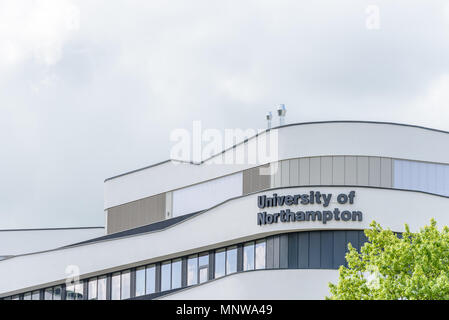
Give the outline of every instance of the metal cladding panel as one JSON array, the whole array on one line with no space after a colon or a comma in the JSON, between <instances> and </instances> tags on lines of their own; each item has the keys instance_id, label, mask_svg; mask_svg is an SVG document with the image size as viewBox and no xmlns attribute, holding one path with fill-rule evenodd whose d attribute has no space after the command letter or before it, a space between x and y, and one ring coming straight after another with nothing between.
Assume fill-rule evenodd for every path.
<instances>
[{"instance_id":1,"label":"metal cladding panel","mask_svg":"<svg viewBox=\"0 0 449 320\"><path fill-rule=\"evenodd\" d=\"M266 241L266 268L269 269L270 269L274 268L274 237L272 236L270 237L268 237Z\"/></svg>"},{"instance_id":2,"label":"metal cladding panel","mask_svg":"<svg viewBox=\"0 0 449 320\"><path fill-rule=\"evenodd\" d=\"M300 158L299 161L299 184L302 185L309 185L310 183L310 158Z\"/></svg>"},{"instance_id":3,"label":"metal cladding panel","mask_svg":"<svg viewBox=\"0 0 449 320\"><path fill-rule=\"evenodd\" d=\"M357 157L353 156L345 156L344 180L344 184L347 185L356 185L357 183Z\"/></svg>"},{"instance_id":4,"label":"metal cladding panel","mask_svg":"<svg viewBox=\"0 0 449 320\"><path fill-rule=\"evenodd\" d=\"M333 268L337 268L342 265L345 265L346 242L346 236L345 231L334 231L333 234Z\"/></svg>"},{"instance_id":5,"label":"metal cladding panel","mask_svg":"<svg viewBox=\"0 0 449 320\"><path fill-rule=\"evenodd\" d=\"M362 185L366 186L369 185L369 157L360 156L358 157L357 158L357 185Z\"/></svg>"},{"instance_id":6,"label":"metal cladding panel","mask_svg":"<svg viewBox=\"0 0 449 320\"><path fill-rule=\"evenodd\" d=\"M271 175L267 173L269 173L269 165L265 165L267 166L262 166L245 170L243 173L243 195L247 194L270 188L271 186Z\"/></svg>"},{"instance_id":7,"label":"metal cladding panel","mask_svg":"<svg viewBox=\"0 0 449 320\"><path fill-rule=\"evenodd\" d=\"M334 156L333 159L333 163L332 172L333 176L332 179L332 183L336 185L344 185L345 183L345 157L343 156Z\"/></svg>"},{"instance_id":8,"label":"metal cladding panel","mask_svg":"<svg viewBox=\"0 0 449 320\"><path fill-rule=\"evenodd\" d=\"M298 246L299 242L298 241L298 233L292 233L288 234L288 268L294 268L294 269L298 268L298 251L299 253Z\"/></svg>"},{"instance_id":9,"label":"metal cladding panel","mask_svg":"<svg viewBox=\"0 0 449 320\"><path fill-rule=\"evenodd\" d=\"M314 157L310 158L310 184L313 185L320 185L321 183L321 161L320 157Z\"/></svg>"},{"instance_id":10,"label":"metal cladding panel","mask_svg":"<svg viewBox=\"0 0 449 320\"><path fill-rule=\"evenodd\" d=\"M107 220L107 233L110 234L146 225L166 219L165 218L166 195L164 194L157 195L108 209L107 212L108 217Z\"/></svg>"},{"instance_id":11,"label":"metal cladding panel","mask_svg":"<svg viewBox=\"0 0 449 320\"><path fill-rule=\"evenodd\" d=\"M288 234L284 234L280 235L279 255L279 267L282 268L288 268L288 263L289 245L289 241Z\"/></svg>"},{"instance_id":12,"label":"metal cladding panel","mask_svg":"<svg viewBox=\"0 0 449 320\"><path fill-rule=\"evenodd\" d=\"M381 168L381 162L379 157L370 157L369 160L369 185L378 187L380 186Z\"/></svg>"},{"instance_id":13,"label":"metal cladding panel","mask_svg":"<svg viewBox=\"0 0 449 320\"><path fill-rule=\"evenodd\" d=\"M298 268L308 268L309 266L309 232L302 232L298 233Z\"/></svg>"},{"instance_id":14,"label":"metal cladding panel","mask_svg":"<svg viewBox=\"0 0 449 320\"><path fill-rule=\"evenodd\" d=\"M331 269L333 266L333 232L331 231L321 231L321 235L320 244L321 248L320 252L321 256L320 263L320 268Z\"/></svg>"},{"instance_id":15,"label":"metal cladding panel","mask_svg":"<svg viewBox=\"0 0 449 320\"><path fill-rule=\"evenodd\" d=\"M320 268L321 266L321 261L320 263L321 257L320 251L321 247L321 238L319 230L318 232L310 232L309 243L309 268Z\"/></svg>"},{"instance_id":16,"label":"metal cladding panel","mask_svg":"<svg viewBox=\"0 0 449 320\"><path fill-rule=\"evenodd\" d=\"M320 166L321 164L320 173L320 183L323 185L330 185L332 184L333 174L333 161L332 157L321 157L321 161Z\"/></svg>"}]
</instances>

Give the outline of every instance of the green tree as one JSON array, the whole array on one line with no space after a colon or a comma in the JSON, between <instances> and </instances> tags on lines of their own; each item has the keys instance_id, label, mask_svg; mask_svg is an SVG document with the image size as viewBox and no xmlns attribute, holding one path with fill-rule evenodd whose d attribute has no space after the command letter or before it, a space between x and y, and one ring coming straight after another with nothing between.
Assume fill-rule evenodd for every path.
<instances>
[{"instance_id":1,"label":"green tree","mask_svg":"<svg viewBox=\"0 0 449 320\"><path fill-rule=\"evenodd\" d=\"M371 300L375 299L390 300L404 299L409 300L442 299L449 300L449 229L446 225L440 232L436 222L433 218L429 226L425 226L418 232L410 232L409 226L405 225L405 231L400 238L393 231L383 229L379 224L373 221L370 225L371 229L364 230L368 240L359 252L349 244L349 251L346 255L347 267L343 266L339 267L339 278L337 284L329 283L331 296L326 299L345 300Z\"/></svg>"}]
</instances>

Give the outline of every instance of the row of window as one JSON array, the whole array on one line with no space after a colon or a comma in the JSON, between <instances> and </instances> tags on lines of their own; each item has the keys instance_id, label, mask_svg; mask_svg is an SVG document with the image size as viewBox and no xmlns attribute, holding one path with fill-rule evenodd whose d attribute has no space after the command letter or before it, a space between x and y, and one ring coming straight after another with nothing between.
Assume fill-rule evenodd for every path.
<instances>
[{"instance_id":1,"label":"row of window","mask_svg":"<svg viewBox=\"0 0 449 320\"><path fill-rule=\"evenodd\" d=\"M93 278L65 286L64 295L62 285L43 289L43 300L82 300L86 299L91 300L120 300L162 292L203 283L209 280L238 272L238 245L228 247L215 250L211 256L207 253L196 254L183 258L173 259L160 263L160 276L157 275L157 263L135 268L135 279L131 277L131 269L113 273L110 278L110 295L107 294L108 287L107 283L108 279L106 275ZM266 253L266 239L248 242L242 245L243 261L242 271L246 271L258 269L265 269ZM6 298L14 300L39 300L42 293L38 290ZM183 280L183 259L186 266L186 272ZM133 295L131 295L132 279L134 282Z\"/></svg>"}]
</instances>

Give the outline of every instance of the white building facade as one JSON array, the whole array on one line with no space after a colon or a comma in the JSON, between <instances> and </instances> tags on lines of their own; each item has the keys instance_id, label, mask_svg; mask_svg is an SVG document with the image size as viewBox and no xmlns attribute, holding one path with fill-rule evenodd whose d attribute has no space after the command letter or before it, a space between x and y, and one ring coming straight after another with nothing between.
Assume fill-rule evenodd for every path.
<instances>
[{"instance_id":1,"label":"white building facade","mask_svg":"<svg viewBox=\"0 0 449 320\"><path fill-rule=\"evenodd\" d=\"M168 161L105 180L106 236L46 251L19 255L0 261L0 297L7 299L113 299L323 299L328 294L328 283L337 281L339 265L344 265L348 242L359 249L366 240L363 232L373 220L396 232L403 232L406 222L414 232L435 218L440 226L449 224L449 149L449 132L401 124L351 121L331 121L288 125L268 130L199 164ZM278 141L276 161L254 164L220 164L217 158L248 149L254 144L260 144L269 132L276 132Z\"/></svg>"}]
</instances>

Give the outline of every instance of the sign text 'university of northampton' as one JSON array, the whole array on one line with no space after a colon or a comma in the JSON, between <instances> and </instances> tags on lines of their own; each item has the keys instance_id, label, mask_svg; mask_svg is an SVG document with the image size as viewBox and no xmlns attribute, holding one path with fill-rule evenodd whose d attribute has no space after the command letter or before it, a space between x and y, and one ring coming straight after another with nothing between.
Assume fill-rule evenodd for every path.
<instances>
[{"instance_id":1,"label":"sign text 'university of northampton'","mask_svg":"<svg viewBox=\"0 0 449 320\"><path fill-rule=\"evenodd\" d=\"M362 221L363 216L361 211L353 211L345 210L341 211L338 207L331 210L328 208L331 202L333 195L332 193L325 194L318 191L310 191L310 194L283 195L283 196L274 193L272 197L267 197L266 195L258 196L257 204L260 209L282 206L304 205L302 206L318 204L323 206L323 210L307 211L308 210L294 212L289 209L282 210L276 213L259 212L257 216L257 221L258 225L263 225L281 222L310 221L320 221L324 224L331 220L347 222L350 221ZM336 200L338 204L354 204L355 191L350 191L349 194L343 193L338 194Z\"/></svg>"}]
</instances>

